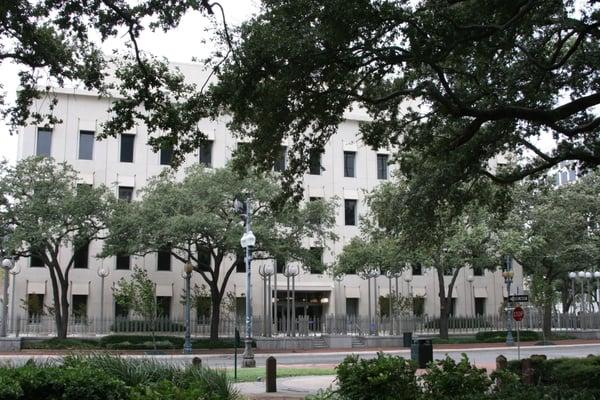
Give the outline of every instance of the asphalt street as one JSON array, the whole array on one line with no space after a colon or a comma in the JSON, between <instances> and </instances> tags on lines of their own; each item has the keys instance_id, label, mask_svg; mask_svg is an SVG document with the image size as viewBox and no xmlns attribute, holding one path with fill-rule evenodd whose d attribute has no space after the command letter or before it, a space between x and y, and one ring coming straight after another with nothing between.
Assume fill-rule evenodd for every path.
<instances>
[{"instance_id":1,"label":"asphalt street","mask_svg":"<svg viewBox=\"0 0 600 400\"><path fill-rule=\"evenodd\" d=\"M367 350L360 351L278 353L274 355L277 360L278 365L300 365L305 366L334 365L339 363L349 354L355 353L364 358L371 358L377 355L376 351ZM461 358L462 353L466 353L470 360L478 365L493 365L497 356L501 354L509 359L517 359L518 355L517 347L508 347L500 345L498 347L488 348L452 350L436 350L434 345L434 359L444 358L446 354L457 360ZM535 354L545 354L548 358L571 357L584 357L590 354L600 354L600 343L596 344L583 344L521 347L520 354L522 358ZM11 354L0 355L0 363L9 363L13 365L21 365L31 358L38 362L51 361L60 361L61 356L28 355L15 353ZM223 368L232 368L234 363L232 354L205 354L196 356L201 357L203 366ZM189 364L194 356L186 355L128 355L124 357L138 358L143 357L152 358L164 362L179 365ZM384 351L388 354L399 355L407 358L411 357L409 349ZM261 353L255 355L257 366L265 366L265 361L271 354ZM241 363L241 355L238 355L238 363Z\"/></svg>"}]
</instances>

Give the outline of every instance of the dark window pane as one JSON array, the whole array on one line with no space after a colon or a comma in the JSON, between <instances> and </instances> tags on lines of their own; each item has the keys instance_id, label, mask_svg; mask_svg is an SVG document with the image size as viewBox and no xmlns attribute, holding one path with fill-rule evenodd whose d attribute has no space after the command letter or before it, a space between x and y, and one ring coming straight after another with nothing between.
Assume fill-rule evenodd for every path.
<instances>
[{"instance_id":1,"label":"dark window pane","mask_svg":"<svg viewBox=\"0 0 600 400\"><path fill-rule=\"evenodd\" d=\"M121 186L119 186L118 191L118 198L125 201L130 202L132 201L133 193L133 187Z\"/></svg>"},{"instance_id":2,"label":"dark window pane","mask_svg":"<svg viewBox=\"0 0 600 400\"><path fill-rule=\"evenodd\" d=\"M425 306L425 298L421 296L415 296L413 299L413 314L416 316L421 316L424 314Z\"/></svg>"},{"instance_id":3,"label":"dark window pane","mask_svg":"<svg viewBox=\"0 0 600 400\"><path fill-rule=\"evenodd\" d=\"M52 129L46 128L38 128L37 136L36 151L36 156L46 156L50 158L51 154Z\"/></svg>"},{"instance_id":4,"label":"dark window pane","mask_svg":"<svg viewBox=\"0 0 600 400\"><path fill-rule=\"evenodd\" d=\"M321 173L321 153L315 150L314 150L310 152L309 159L309 174L314 175L320 175Z\"/></svg>"},{"instance_id":5,"label":"dark window pane","mask_svg":"<svg viewBox=\"0 0 600 400\"><path fill-rule=\"evenodd\" d=\"M205 166L208 167L212 167L212 152L213 142L211 141L205 141L200 145L199 150L199 162Z\"/></svg>"},{"instance_id":6,"label":"dark window pane","mask_svg":"<svg viewBox=\"0 0 600 400\"><path fill-rule=\"evenodd\" d=\"M171 252L169 248L166 248L158 252L157 257L157 270L160 271L170 271L171 269Z\"/></svg>"},{"instance_id":7,"label":"dark window pane","mask_svg":"<svg viewBox=\"0 0 600 400\"><path fill-rule=\"evenodd\" d=\"M377 178L380 179L388 179L388 155L384 154L378 154L377 157Z\"/></svg>"},{"instance_id":8,"label":"dark window pane","mask_svg":"<svg viewBox=\"0 0 600 400\"><path fill-rule=\"evenodd\" d=\"M417 263L412 265L412 275L418 276L422 275L422 265L419 263Z\"/></svg>"},{"instance_id":9,"label":"dark window pane","mask_svg":"<svg viewBox=\"0 0 600 400\"><path fill-rule=\"evenodd\" d=\"M475 311L476 315L480 316L485 315L485 307L486 299L484 298L475 298Z\"/></svg>"},{"instance_id":10,"label":"dark window pane","mask_svg":"<svg viewBox=\"0 0 600 400\"><path fill-rule=\"evenodd\" d=\"M163 165L170 165L172 160L173 151L173 147L167 147L165 148L161 148L160 153L160 164Z\"/></svg>"},{"instance_id":11,"label":"dark window pane","mask_svg":"<svg viewBox=\"0 0 600 400\"><path fill-rule=\"evenodd\" d=\"M158 317L168 319L170 318L171 304L171 297L169 296L157 296L157 313Z\"/></svg>"},{"instance_id":12,"label":"dark window pane","mask_svg":"<svg viewBox=\"0 0 600 400\"><path fill-rule=\"evenodd\" d=\"M87 131L81 130L79 136L79 159L84 160L93 160L94 135L94 131Z\"/></svg>"},{"instance_id":13,"label":"dark window pane","mask_svg":"<svg viewBox=\"0 0 600 400\"><path fill-rule=\"evenodd\" d=\"M286 265L286 260L282 258L277 258L276 261L276 272L279 273L283 273Z\"/></svg>"},{"instance_id":14,"label":"dark window pane","mask_svg":"<svg viewBox=\"0 0 600 400\"><path fill-rule=\"evenodd\" d=\"M134 153L134 149L135 135L129 134L121 134L120 162L133 162Z\"/></svg>"},{"instance_id":15,"label":"dark window pane","mask_svg":"<svg viewBox=\"0 0 600 400\"><path fill-rule=\"evenodd\" d=\"M309 199L310 202L317 201L323 200L322 199L322 197L312 197L312 195Z\"/></svg>"},{"instance_id":16,"label":"dark window pane","mask_svg":"<svg viewBox=\"0 0 600 400\"><path fill-rule=\"evenodd\" d=\"M130 256L128 255L120 255L116 256L116 269L119 270L129 270L130 268Z\"/></svg>"},{"instance_id":17,"label":"dark window pane","mask_svg":"<svg viewBox=\"0 0 600 400\"><path fill-rule=\"evenodd\" d=\"M274 167L274 171L279 172L283 172L286 168L286 159L287 147L281 145L280 149L280 153L275 163Z\"/></svg>"},{"instance_id":18,"label":"dark window pane","mask_svg":"<svg viewBox=\"0 0 600 400\"><path fill-rule=\"evenodd\" d=\"M444 275L449 276L453 276L454 272L455 272L455 268L450 266L446 266L445 268L444 266Z\"/></svg>"},{"instance_id":19,"label":"dark window pane","mask_svg":"<svg viewBox=\"0 0 600 400\"><path fill-rule=\"evenodd\" d=\"M211 268L211 253L209 249L200 249L199 253L198 254L198 268L201 270L205 271L209 271Z\"/></svg>"},{"instance_id":20,"label":"dark window pane","mask_svg":"<svg viewBox=\"0 0 600 400\"><path fill-rule=\"evenodd\" d=\"M41 250L38 250L33 248L30 250L32 254L30 256L30 267L44 267L44 263L42 258L41 255Z\"/></svg>"},{"instance_id":21,"label":"dark window pane","mask_svg":"<svg viewBox=\"0 0 600 400\"><path fill-rule=\"evenodd\" d=\"M79 268L85 269L83 268L88 268L89 250L89 243L86 243L81 245L75 250L74 261L74 268L80 269Z\"/></svg>"},{"instance_id":22,"label":"dark window pane","mask_svg":"<svg viewBox=\"0 0 600 400\"><path fill-rule=\"evenodd\" d=\"M313 274L318 274L322 273L323 259L323 253L324 249L321 247L311 247L310 250L312 254L314 265L310 265L310 273Z\"/></svg>"},{"instance_id":23,"label":"dark window pane","mask_svg":"<svg viewBox=\"0 0 600 400\"><path fill-rule=\"evenodd\" d=\"M356 212L357 200L346 199L345 201L344 199L345 211L345 225L352 225L350 226L356 225Z\"/></svg>"},{"instance_id":24,"label":"dark window pane","mask_svg":"<svg viewBox=\"0 0 600 400\"><path fill-rule=\"evenodd\" d=\"M31 323L33 322L44 314L44 294L28 294L27 299L27 307L28 317Z\"/></svg>"},{"instance_id":25,"label":"dark window pane","mask_svg":"<svg viewBox=\"0 0 600 400\"><path fill-rule=\"evenodd\" d=\"M474 276L483 276L484 274L484 269L481 267L475 267L473 268Z\"/></svg>"},{"instance_id":26,"label":"dark window pane","mask_svg":"<svg viewBox=\"0 0 600 400\"><path fill-rule=\"evenodd\" d=\"M456 298L451 298L449 314L452 316L456 315Z\"/></svg>"},{"instance_id":27,"label":"dark window pane","mask_svg":"<svg viewBox=\"0 0 600 400\"><path fill-rule=\"evenodd\" d=\"M344 152L344 176L347 177L355 177L355 161L356 153L354 152Z\"/></svg>"},{"instance_id":28,"label":"dark window pane","mask_svg":"<svg viewBox=\"0 0 600 400\"><path fill-rule=\"evenodd\" d=\"M245 256L244 254L241 250L237 255L235 262L236 270L236 272L241 273L242 273L246 272L245 259L244 260Z\"/></svg>"},{"instance_id":29,"label":"dark window pane","mask_svg":"<svg viewBox=\"0 0 600 400\"><path fill-rule=\"evenodd\" d=\"M72 311L72 314L75 319L83 319L87 318L87 311L88 295L72 295L72 303L71 307Z\"/></svg>"},{"instance_id":30,"label":"dark window pane","mask_svg":"<svg viewBox=\"0 0 600 400\"><path fill-rule=\"evenodd\" d=\"M125 305L119 304L120 303L115 303L115 317L120 318L124 318L128 317L129 312L129 308Z\"/></svg>"}]
</instances>

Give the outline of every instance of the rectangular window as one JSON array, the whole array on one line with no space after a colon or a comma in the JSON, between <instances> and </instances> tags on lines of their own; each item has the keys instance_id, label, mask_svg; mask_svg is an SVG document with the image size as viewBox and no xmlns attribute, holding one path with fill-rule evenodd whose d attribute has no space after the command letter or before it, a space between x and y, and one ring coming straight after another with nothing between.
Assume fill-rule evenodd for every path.
<instances>
[{"instance_id":1,"label":"rectangular window","mask_svg":"<svg viewBox=\"0 0 600 400\"><path fill-rule=\"evenodd\" d=\"M383 180L388 179L388 155L384 154L377 154L377 178Z\"/></svg>"},{"instance_id":2,"label":"rectangular window","mask_svg":"<svg viewBox=\"0 0 600 400\"><path fill-rule=\"evenodd\" d=\"M475 267L474 266L473 271L474 276L483 276L484 274L484 269L481 267Z\"/></svg>"},{"instance_id":3,"label":"rectangular window","mask_svg":"<svg viewBox=\"0 0 600 400\"><path fill-rule=\"evenodd\" d=\"M44 263L41 257L37 255L33 255L33 253L30 257L30 267L34 268L43 267L44 267Z\"/></svg>"},{"instance_id":4,"label":"rectangular window","mask_svg":"<svg viewBox=\"0 0 600 400\"><path fill-rule=\"evenodd\" d=\"M119 270L129 270L130 268L130 256L128 255L117 255L116 258L116 269Z\"/></svg>"},{"instance_id":5,"label":"rectangular window","mask_svg":"<svg viewBox=\"0 0 600 400\"><path fill-rule=\"evenodd\" d=\"M126 162L130 163L133 162L134 156L134 149L135 135L131 134L120 134L121 141L120 146L120 162Z\"/></svg>"},{"instance_id":6,"label":"rectangular window","mask_svg":"<svg viewBox=\"0 0 600 400\"><path fill-rule=\"evenodd\" d=\"M37 136L36 149L36 156L42 156L51 157L52 129L48 128L38 128Z\"/></svg>"},{"instance_id":7,"label":"rectangular window","mask_svg":"<svg viewBox=\"0 0 600 400\"><path fill-rule=\"evenodd\" d=\"M77 323L77 319L87 319L87 313L88 295L72 295L72 315L76 320Z\"/></svg>"},{"instance_id":8,"label":"rectangular window","mask_svg":"<svg viewBox=\"0 0 600 400\"><path fill-rule=\"evenodd\" d=\"M450 316L455 316L456 314L456 302L457 304L456 298L451 298L450 305L450 307L449 312Z\"/></svg>"},{"instance_id":9,"label":"rectangular window","mask_svg":"<svg viewBox=\"0 0 600 400\"><path fill-rule=\"evenodd\" d=\"M118 197L119 199L125 201L130 202L132 201L134 188L133 187L123 186L119 186L118 191Z\"/></svg>"},{"instance_id":10,"label":"rectangular window","mask_svg":"<svg viewBox=\"0 0 600 400\"><path fill-rule=\"evenodd\" d=\"M79 134L79 153L78 158L81 160L93 160L94 135L94 131L89 131L81 130Z\"/></svg>"},{"instance_id":11,"label":"rectangular window","mask_svg":"<svg viewBox=\"0 0 600 400\"><path fill-rule=\"evenodd\" d=\"M211 259L212 259L210 250L205 248L203 248L199 250L198 257L198 268L203 271L210 271L211 269Z\"/></svg>"},{"instance_id":12,"label":"rectangular window","mask_svg":"<svg viewBox=\"0 0 600 400\"><path fill-rule=\"evenodd\" d=\"M310 267L310 273L313 274L321 274L323 269L323 255L324 249L321 247L311 247L310 250L312 254L313 262L311 266Z\"/></svg>"},{"instance_id":13,"label":"rectangular window","mask_svg":"<svg viewBox=\"0 0 600 400\"><path fill-rule=\"evenodd\" d=\"M344 177L355 177L355 165L356 153L354 152L349 151L345 151L344 154Z\"/></svg>"},{"instance_id":14,"label":"rectangular window","mask_svg":"<svg viewBox=\"0 0 600 400\"><path fill-rule=\"evenodd\" d=\"M79 269L88 269L89 251L89 242L81 245L75 249L74 260L74 268Z\"/></svg>"},{"instance_id":15,"label":"rectangular window","mask_svg":"<svg viewBox=\"0 0 600 400\"><path fill-rule=\"evenodd\" d=\"M163 165L171 165L173 153L173 148L169 146L170 147L161 147L160 152L160 164Z\"/></svg>"},{"instance_id":16,"label":"rectangular window","mask_svg":"<svg viewBox=\"0 0 600 400\"><path fill-rule=\"evenodd\" d=\"M127 318L129 314L129 309L126 305L118 304L120 303L115 303L115 317L118 318Z\"/></svg>"},{"instance_id":17,"label":"rectangular window","mask_svg":"<svg viewBox=\"0 0 600 400\"><path fill-rule=\"evenodd\" d=\"M320 175L321 173L321 152L315 150L311 150L309 156L309 174L314 175Z\"/></svg>"},{"instance_id":18,"label":"rectangular window","mask_svg":"<svg viewBox=\"0 0 600 400\"><path fill-rule=\"evenodd\" d=\"M416 316L421 316L424 314L425 308L425 298L422 296L415 296L413 299L413 305L412 303L413 309L413 314Z\"/></svg>"},{"instance_id":19,"label":"rectangular window","mask_svg":"<svg viewBox=\"0 0 600 400\"><path fill-rule=\"evenodd\" d=\"M171 269L171 252L170 248L164 248L157 253L157 270L160 271L170 271Z\"/></svg>"},{"instance_id":20,"label":"rectangular window","mask_svg":"<svg viewBox=\"0 0 600 400\"><path fill-rule=\"evenodd\" d=\"M475 312L477 316L481 316L485 315L485 307L486 299L484 298L475 298Z\"/></svg>"},{"instance_id":21,"label":"rectangular window","mask_svg":"<svg viewBox=\"0 0 600 400\"><path fill-rule=\"evenodd\" d=\"M238 273L242 273L246 272L245 259L245 255L242 249L240 251L236 256L235 265L237 274Z\"/></svg>"},{"instance_id":22,"label":"rectangular window","mask_svg":"<svg viewBox=\"0 0 600 400\"><path fill-rule=\"evenodd\" d=\"M171 296L157 296L157 314L159 318L170 319L171 309Z\"/></svg>"},{"instance_id":23,"label":"rectangular window","mask_svg":"<svg viewBox=\"0 0 600 400\"><path fill-rule=\"evenodd\" d=\"M419 263L414 263L416 264L412 264L412 275L414 276L418 276L422 275L422 265Z\"/></svg>"},{"instance_id":24,"label":"rectangular window","mask_svg":"<svg viewBox=\"0 0 600 400\"><path fill-rule=\"evenodd\" d=\"M286 161L287 147L285 146L280 146L279 155L275 163L274 167L274 171L279 172L283 172L286 168Z\"/></svg>"},{"instance_id":25,"label":"rectangular window","mask_svg":"<svg viewBox=\"0 0 600 400\"><path fill-rule=\"evenodd\" d=\"M348 226L352 226L356 225L357 204L357 200L347 199L344 200L345 218L345 225Z\"/></svg>"},{"instance_id":26,"label":"rectangular window","mask_svg":"<svg viewBox=\"0 0 600 400\"><path fill-rule=\"evenodd\" d=\"M444 275L447 276L453 276L456 269L455 268L450 266L446 266L445 268L444 266Z\"/></svg>"},{"instance_id":27,"label":"rectangular window","mask_svg":"<svg viewBox=\"0 0 600 400\"><path fill-rule=\"evenodd\" d=\"M213 167L212 166L212 155L213 141L205 141L200 145L199 150L199 163L209 168Z\"/></svg>"},{"instance_id":28,"label":"rectangular window","mask_svg":"<svg viewBox=\"0 0 600 400\"><path fill-rule=\"evenodd\" d=\"M39 322L41 317L44 313L44 294L28 294L27 299L27 306L28 318L30 323L35 322Z\"/></svg>"},{"instance_id":29,"label":"rectangular window","mask_svg":"<svg viewBox=\"0 0 600 400\"><path fill-rule=\"evenodd\" d=\"M283 258L279 257L275 259L276 267L276 273L283 273L285 269L286 264L286 260Z\"/></svg>"}]
</instances>

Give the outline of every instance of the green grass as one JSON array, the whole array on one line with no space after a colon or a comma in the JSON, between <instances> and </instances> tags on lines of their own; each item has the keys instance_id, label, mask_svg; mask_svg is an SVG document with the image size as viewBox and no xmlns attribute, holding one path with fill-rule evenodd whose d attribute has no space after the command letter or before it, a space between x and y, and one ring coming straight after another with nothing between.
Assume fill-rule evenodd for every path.
<instances>
[{"instance_id":1,"label":"green grass","mask_svg":"<svg viewBox=\"0 0 600 400\"><path fill-rule=\"evenodd\" d=\"M304 376L335 375L335 371L334 368L295 368L285 367L283 368L277 368L277 378ZM246 382L255 381L259 378L264 381L265 377L265 367L259 367L255 368L238 368L238 373L237 382ZM232 379L234 378L234 369L227 369L227 376Z\"/></svg>"}]
</instances>

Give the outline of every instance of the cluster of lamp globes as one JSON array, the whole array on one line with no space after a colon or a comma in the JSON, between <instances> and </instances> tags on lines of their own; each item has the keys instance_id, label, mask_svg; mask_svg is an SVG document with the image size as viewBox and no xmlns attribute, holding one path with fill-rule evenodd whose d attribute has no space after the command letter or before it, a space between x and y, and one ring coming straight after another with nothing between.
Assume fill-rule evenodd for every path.
<instances>
[{"instance_id":1,"label":"cluster of lamp globes","mask_svg":"<svg viewBox=\"0 0 600 400\"><path fill-rule=\"evenodd\" d=\"M589 271L583 271L575 272L573 271L568 274L569 278L574 280L574 279L578 278L583 279L591 279L593 278L600 279L600 271L591 272Z\"/></svg>"},{"instance_id":2,"label":"cluster of lamp globes","mask_svg":"<svg viewBox=\"0 0 600 400\"><path fill-rule=\"evenodd\" d=\"M11 273L15 275L19 272L12 259L8 258L4 258L2 261L2 268Z\"/></svg>"}]
</instances>

